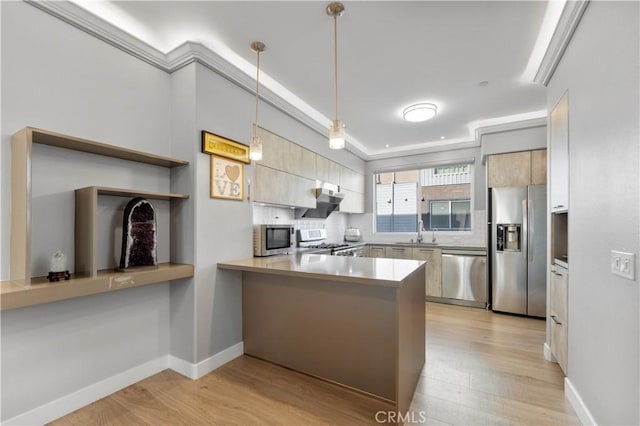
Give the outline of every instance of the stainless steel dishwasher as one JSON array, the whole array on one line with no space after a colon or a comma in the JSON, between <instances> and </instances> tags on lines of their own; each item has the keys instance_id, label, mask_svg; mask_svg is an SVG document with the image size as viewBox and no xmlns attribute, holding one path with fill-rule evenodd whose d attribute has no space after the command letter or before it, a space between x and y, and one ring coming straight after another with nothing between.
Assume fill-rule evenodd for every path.
<instances>
[{"instance_id":1,"label":"stainless steel dishwasher","mask_svg":"<svg viewBox=\"0 0 640 426\"><path fill-rule=\"evenodd\" d=\"M488 300L488 293L486 269L486 251L480 250L448 249L443 249L442 262L442 297L449 299L449 302L457 304L487 308Z\"/></svg>"}]
</instances>

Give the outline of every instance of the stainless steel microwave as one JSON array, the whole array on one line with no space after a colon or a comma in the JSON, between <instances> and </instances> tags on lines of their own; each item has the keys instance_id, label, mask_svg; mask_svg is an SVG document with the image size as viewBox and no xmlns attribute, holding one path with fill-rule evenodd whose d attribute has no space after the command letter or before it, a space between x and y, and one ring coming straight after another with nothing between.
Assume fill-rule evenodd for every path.
<instances>
[{"instance_id":1,"label":"stainless steel microwave","mask_svg":"<svg viewBox=\"0 0 640 426\"><path fill-rule=\"evenodd\" d=\"M271 225L263 224L254 226L253 244L254 246L254 256L261 257L288 253L293 245L294 241L294 227L291 225Z\"/></svg>"}]
</instances>

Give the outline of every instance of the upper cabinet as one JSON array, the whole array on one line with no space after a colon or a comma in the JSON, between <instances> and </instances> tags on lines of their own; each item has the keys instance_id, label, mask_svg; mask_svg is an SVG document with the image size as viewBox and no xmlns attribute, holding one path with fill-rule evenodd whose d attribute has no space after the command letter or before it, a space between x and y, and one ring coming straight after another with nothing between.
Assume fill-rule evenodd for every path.
<instances>
[{"instance_id":1,"label":"upper cabinet","mask_svg":"<svg viewBox=\"0 0 640 426\"><path fill-rule=\"evenodd\" d=\"M364 176L348 168L338 165L339 173L339 179L340 191L344 193L344 199L341 203L339 208L341 212L352 213L364 213L365 208L364 185Z\"/></svg>"},{"instance_id":2,"label":"upper cabinet","mask_svg":"<svg viewBox=\"0 0 640 426\"><path fill-rule=\"evenodd\" d=\"M259 128L259 135L263 142L263 159L253 165L253 176L252 199L257 202L280 205L313 208L316 204L314 189L317 185L316 181L333 184L340 187L345 196L340 206L340 212L357 213L364 213L364 176L354 171L264 129Z\"/></svg>"},{"instance_id":3,"label":"upper cabinet","mask_svg":"<svg viewBox=\"0 0 640 426\"><path fill-rule=\"evenodd\" d=\"M547 183L547 149L542 149L538 150L531 151L531 185L542 185Z\"/></svg>"},{"instance_id":4,"label":"upper cabinet","mask_svg":"<svg viewBox=\"0 0 640 426\"><path fill-rule=\"evenodd\" d=\"M307 208L312 208L316 207L316 199L314 191L315 181L279 170L264 166L259 163L253 165L253 176L252 197L253 201L262 203Z\"/></svg>"},{"instance_id":5,"label":"upper cabinet","mask_svg":"<svg viewBox=\"0 0 640 426\"><path fill-rule=\"evenodd\" d=\"M487 156L487 187L524 186L529 185L546 184L547 177L546 170L546 150L525 151L493 155Z\"/></svg>"},{"instance_id":6,"label":"upper cabinet","mask_svg":"<svg viewBox=\"0 0 640 426\"><path fill-rule=\"evenodd\" d=\"M552 212L558 212L567 211L569 206L569 127L568 104L568 92L565 92L551 113L549 121L550 177L550 204Z\"/></svg>"}]
</instances>

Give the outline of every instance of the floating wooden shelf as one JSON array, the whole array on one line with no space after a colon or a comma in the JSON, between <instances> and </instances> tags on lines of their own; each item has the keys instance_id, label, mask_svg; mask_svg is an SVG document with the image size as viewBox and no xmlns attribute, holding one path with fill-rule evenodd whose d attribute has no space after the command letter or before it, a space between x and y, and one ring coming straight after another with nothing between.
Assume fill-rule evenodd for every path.
<instances>
[{"instance_id":1,"label":"floating wooden shelf","mask_svg":"<svg viewBox=\"0 0 640 426\"><path fill-rule=\"evenodd\" d=\"M45 277L31 278L31 286L23 281L5 281L0 283L0 310L7 310L36 305L63 300L147 285L179 279L192 277L194 273L194 265L165 263L159 264L156 268L135 270L123 272L117 272L113 270L99 271L97 275L92 277L74 277L70 280L49 283Z\"/></svg>"},{"instance_id":2,"label":"floating wooden shelf","mask_svg":"<svg viewBox=\"0 0 640 426\"><path fill-rule=\"evenodd\" d=\"M98 195L123 196L124 197L142 197L152 199L163 200L186 199L190 198L188 194L181 194L165 193L146 191L134 190L117 188L93 186L91 187L87 187L76 190L76 192L81 191L94 192Z\"/></svg>"},{"instance_id":3,"label":"floating wooden shelf","mask_svg":"<svg viewBox=\"0 0 640 426\"><path fill-rule=\"evenodd\" d=\"M97 211L98 199L99 195L133 197L140 197L163 200L180 200L189 198L189 195L132 190L117 188L93 186L75 190L75 272L80 275L87 276L96 276L98 272L98 263L97 259L98 247L98 239L97 235L98 223Z\"/></svg>"},{"instance_id":4,"label":"floating wooden shelf","mask_svg":"<svg viewBox=\"0 0 640 426\"><path fill-rule=\"evenodd\" d=\"M162 264L157 268L132 272L97 271L97 204L98 196L142 197L169 201L189 199L189 195L94 186L76 190L75 223L75 270L70 281L48 283L46 278L31 278L31 195L32 179L31 175L32 145L36 143L167 168L189 165L187 161L164 157L30 127L26 127L12 136L11 167L11 246L10 281L0 282L1 309L11 309L131 287L150 284L193 276L193 265L170 263Z\"/></svg>"},{"instance_id":5,"label":"floating wooden shelf","mask_svg":"<svg viewBox=\"0 0 640 426\"><path fill-rule=\"evenodd\" d=\"M30 127L23 129L23 131L30 135L31 142L46 145L58 147L121 159L165 167L172 167L186 165L190 164L186 161L170 158L124 148L93 141L69 136Z\"/></svg>"}]
</instances>

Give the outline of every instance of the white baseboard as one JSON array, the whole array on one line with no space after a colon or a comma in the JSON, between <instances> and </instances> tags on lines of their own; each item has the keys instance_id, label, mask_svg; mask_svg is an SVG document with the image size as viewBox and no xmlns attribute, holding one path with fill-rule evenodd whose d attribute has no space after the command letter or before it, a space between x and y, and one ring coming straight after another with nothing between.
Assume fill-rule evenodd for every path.
<instances>
[{"instance_id":1,"label":"white baseboard","mask_svg":"<svg viewBox=\"0 0 640 426\"><path fill-rule=\"evenodd\" d=\"M550 347L546 341L543 346L544 356L545 360L552 362L557 363L557 361L550 349Z\"/></svg>"},{"instance_id":2,"label":"white baseboard","mask_svg":"<svg viewBox=\"0 0 640 426\"><path fill-rule=\"evenodd\" d=\"M48 423L133 384L169 368L193 380L198 379L243 354L243 342L240 342L196 364L190 363L171 355L163 356L83 388L2 422L2 426L21 425L42 425Z\"/></svg>"},{"instance_id":3,"label":"white baseboard","mask_svg":"<svg viewBox=\"0 0 640 426\"><path fill-rule=\"evenodd\" d=\"M100 399L166 369L167 365L167 357L163 356L83 388L2 422L5 426L14 425L39 425L48 423Z\"/></svg>"},{"instance_id":4,"label":"white baseboard","mask_svg":"<svg viewBox=\"0 0 640 426\"><path fill-rule=\"evenodd\" d=\"M240 342L196 364L193 364L170 355L169 360L168 367L182 375L191 379L195 380L200 378L211 372L230 361L240 356L244 353L243 342Z\"/></svg>"},{"instance_id":5,"label":"white baseboard","mask_svg":"<svg viewBox=\"0 0 640 426\"><path fill-rule=\"evenodd\" d=\"M596 426L597 424L594 419L586 405L575 388L570 381L569 378L565 378L564 386L566 398L574 409L580 421L584 425L592 425Z\"/></svg>"}]
</instances>

